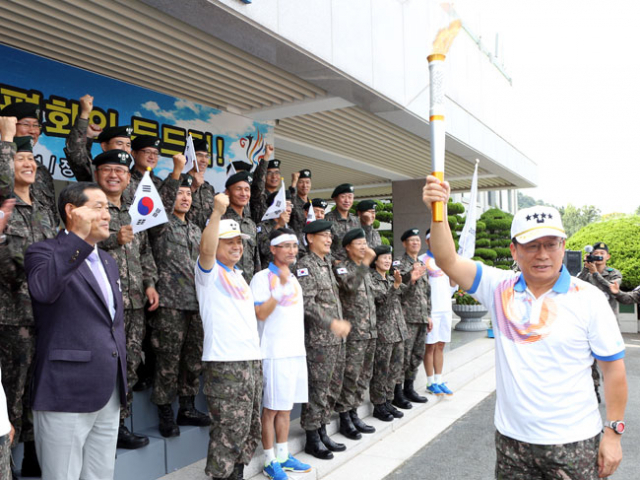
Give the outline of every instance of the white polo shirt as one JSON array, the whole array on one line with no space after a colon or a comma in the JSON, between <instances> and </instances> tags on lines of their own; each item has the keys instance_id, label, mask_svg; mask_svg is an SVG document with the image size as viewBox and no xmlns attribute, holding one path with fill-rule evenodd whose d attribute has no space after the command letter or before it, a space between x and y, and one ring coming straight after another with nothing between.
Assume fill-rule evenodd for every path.
<instances>
[{"instance_id":1,"label":"white polo shirt","mask_svg":"<svg viewBox=\"0 0 640 480\"><path fill-rule=\"evenodd\" d=\"M259 321L260 344L263 358L281 358L302 356L306 355L304 343L304 314L302 290L295 275L291 274L284 290L284 294L269 317L264 321ZM273 290L277 288L280 284L278 267L271 262L269 267L257 273L251 281L251 289L253 293L255 305L260 305L271 298Z\"/></svg>"},{"instance_id":2,"label":"white polo shirt","mask_svg":"<svg viewBox=\"0 0 640 480\"><path fill-rule=\"evenodd\" d=\"M0 385L0 437L2 437L9 434L11 430L11 425L9 420L7 406L7 402L4 390ZM1 379L1 371L0 373L0 381Z\"/></svg>"},{"instance_id":3,"label":"white polo shirt","mask_svg":"<svg viewBox=\"0 0 640 480\"><path fill-rule=\"evenodd\" d=\"M604 361L613 361L624 357L624 343L611 309L603 293L588 283L571 276L563 265L559 278L551 290L537 298L527 289L523 274L484 266L478 262L476 276L469 292L491 311L496 344L497 396L495 414L495 426L500 433L520 441L535 444L562 444L585 440L598 434L602 428L602 421L594 391L591 369L594 357Z\"/></svg>"},{"instance_id":4,"label":"white polo shirt","mask_svg":"<svg viewBox=\"0 0 640 480\"><path fill-rule=\"evenodd\" d=\"M441 313L452 316L452 303L451 298L456 289L451 287L449 278L437 264L433 255L429 250L419 258L425 265L427 269L427 274L431 292L430 296L431 300L431 309L432 315Z\"/></svg>"},{"instance_id":5,"label":"white polo shirt","mask_svg":"<svg viewBox=\"0 0 640 480\"><path fill-rule=\"evenodd\" d=\"M204 330L203 361L243 361L261 359L257 322L251 290L238 269L231 270L226 266L217 261L210 270L205 270L200 266L199 257L195 269L195 280L197 297Z\"/></svg>"}]
</instances>

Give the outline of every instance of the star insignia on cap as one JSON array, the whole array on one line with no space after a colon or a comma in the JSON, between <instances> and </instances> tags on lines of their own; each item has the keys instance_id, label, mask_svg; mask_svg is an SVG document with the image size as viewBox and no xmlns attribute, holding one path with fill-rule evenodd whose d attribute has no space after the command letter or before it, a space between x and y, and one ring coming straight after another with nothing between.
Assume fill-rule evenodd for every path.
<instances>
[{"instance_id":1,"label":"star insignia on cap","mask_svg":"<svg viewBox=\"0 0 640 480\"><path fill-rule=\"evenodd\" d=\"M535 213L533 214L533 218L537 220L538 219L538 215L539 214Z\"/></svg>"},{"instance_id":2,"label":"star insignia on cap","mask_svg":"<svg viewBox=\"0 0 640 480\"><path fill-rule=\"evenodd\" d=\"M544 213L543 213L540 215L542 219L546 218L546 214Z\"/></svg>"},{"instance_id":3,"label":"star insignia on cap","mask_svg":"<svg viewBox=\"0 0 640 480\"><path fill-rule=\"evenodd\" d=\"M550 214L547 214L547 217L550 221L552 218L552 214L548 213Z\"/></svg>"},{"instance_id":4,"label":"star insignia on cap","mask_svg":"<svg viewBox=\"0 0 640 480\"><path fill-rule=\"evenodd\" d=\"M530 221L532 217L530 216L532 215L527 215L526 218L527 221Z\"/></svg>"}]
</instances>

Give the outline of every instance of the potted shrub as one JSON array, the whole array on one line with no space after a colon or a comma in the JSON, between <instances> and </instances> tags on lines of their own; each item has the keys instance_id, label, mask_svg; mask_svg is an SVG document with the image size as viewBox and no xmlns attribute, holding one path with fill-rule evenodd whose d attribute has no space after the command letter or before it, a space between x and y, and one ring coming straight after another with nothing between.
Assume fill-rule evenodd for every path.
<instances>
[{"instance_id":1,"label":"potted shrub","mask_svg":"<svg viewBox=\"0 0 640 480\"><path fill-rule=\"evenodd\" d=\"M454 328L459 331L480 331L488 329L486 325L481 319L488 313L487 309L470 295L461 289L459 289L454 294L454 299L453 312L460 317L461 321Z\"/></svg>"}]
</instances>

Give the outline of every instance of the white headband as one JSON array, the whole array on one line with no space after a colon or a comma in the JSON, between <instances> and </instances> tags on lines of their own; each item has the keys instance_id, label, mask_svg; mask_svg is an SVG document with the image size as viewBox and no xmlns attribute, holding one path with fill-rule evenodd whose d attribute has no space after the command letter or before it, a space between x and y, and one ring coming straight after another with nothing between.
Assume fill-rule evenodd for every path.
<instances>
[{"instance_id":1,"label":"white headband","mask_svg":"<svg viewBox=\"0 0 640 480\"><path fill-rule=\"evenodd\" d=\"M282 243L289 242L294 242L298 245L298 241L296 236L292 234L283 234L271 240L270 245L272 246L276 246Z\"/></svg>"}]
</instances>

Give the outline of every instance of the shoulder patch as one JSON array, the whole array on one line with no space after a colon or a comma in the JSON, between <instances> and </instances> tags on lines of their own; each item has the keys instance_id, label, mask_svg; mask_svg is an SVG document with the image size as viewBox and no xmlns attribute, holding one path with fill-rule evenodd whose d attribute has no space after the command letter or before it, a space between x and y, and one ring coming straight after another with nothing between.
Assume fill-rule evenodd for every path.
<instances>
[{"instance_id":1,"label":"shoulder patch","mask_svg":"<svg viewBox=\"0 0 640 480\"><path fill-rule=\"evenodd\" d=\"M336 269L336 273L340 275L348 273L348 272L347 268L344 267L340 267Z\"/></svg>"},{"instance_id":2,"label":"shoulder patch","mask_svg":"<svg viewBox=\"0 0 640 480\"><path fill-rule=\"evenodd\" d=\"M309 276L309 272L307 268L300 268L302 269L297 269L296 274L297 277Z\"/></svg>"},{"instance_id":3,"label":"shoulder patch","mask_svg":"<svg viewBox=\"0 0 640 480\"><path fill-rule=\"evenodd\" d=\"M395 266L401 265L401 261L400 260L396 260L392 262L392 265Z\"/></svg>"}]
</instances>

